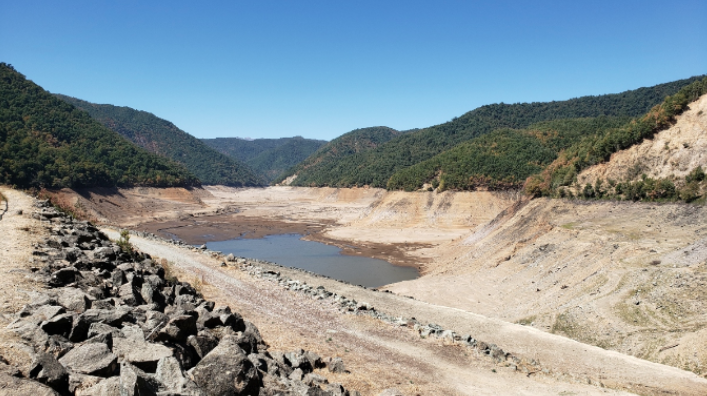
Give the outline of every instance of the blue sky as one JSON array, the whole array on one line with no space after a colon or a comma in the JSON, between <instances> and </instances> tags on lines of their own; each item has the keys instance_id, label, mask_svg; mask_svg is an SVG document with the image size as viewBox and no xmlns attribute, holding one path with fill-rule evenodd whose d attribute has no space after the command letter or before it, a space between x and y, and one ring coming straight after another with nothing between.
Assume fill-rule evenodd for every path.
<instances>
[{"instance_id":1,"label":"blue sky","mask_svg":"<svg viewBox=\"0 0 707 396\"><path fill-rule=\"evenodd\" d=\"M0 0L0 58L46 89L98 103L109 103L152 112L197 137L280 137L297 135L328 140L355 128L383 125L402 130L439 124L484 104L560 100L581 96L617 92L707 73L707 1L686 0L679 2L641 0L637 1L314 1L62 1Z\"/></svg>"}]
</instances>

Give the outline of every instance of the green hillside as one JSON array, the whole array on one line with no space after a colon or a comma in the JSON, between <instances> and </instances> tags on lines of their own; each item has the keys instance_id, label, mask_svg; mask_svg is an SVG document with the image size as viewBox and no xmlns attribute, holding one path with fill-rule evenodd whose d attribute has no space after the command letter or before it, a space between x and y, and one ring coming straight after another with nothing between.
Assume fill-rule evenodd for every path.
<instances>
[{"instance_id":1,"label":"green hillside","mask_svg":"<svg viewBox=\"0 0 707 396\"><path fill-rule=\"evenodd\" d=\"M266 182L270 182L279 176L288 169L304 160L326 143L326 141L310 139L297 136L290 138L245 140L238 138L227 138L201 139L204 143L226 155L244 162L248 165Z\"/></svg>"},{"instance_id":2,"label":"green hillside","mask_svg":"<svg viewBox=\"0 0 707 396\"><path fill-rule=\"evenodd\" d=\"M290 139L287 143L270 150L265 151L246 162L268 182L272 181L289 169L303 161L323 145L327 143L325 141L306 139L300 137L296 137Z\"/></svg>"},{"instance_id":3,"label":"green hillside","mask_svg":"<svg viewBox=\"0 0 707 396\"><path fill-rule=\"evenodd\" d=\"M608 161L613 153L626 149L641 142L673 124L676 116L682 113L690 103L707 93L707 77L696 80L666 98L643 115L620 127L608 129L600 133L587 136L564 150L560 156L540 173L527 180L524 187L527 193L534 196L564 196L565 191L564 187L576 184L578 173L593 165ZM608 195L616 198L638 200L646 199L655 200L680 198L689 201L682 193L676 190L671 179L653 180L647 179L634 184L610 183ZM599 182L599 186L585 186L585 193L586 198L603 197L603 193L595 194L604 189ZM694 179L700 183L704 176L691 176L685 180L689 185ZM702 172L702 168L694 170L698 173Z\"/></svg>"},{"instance_id":4,"label":"green hillside","mask_svg":"<svg viewBox=\"0 0 707 396\"><path fill-rule=\"evenodd\" d=\"M26 188L31 187L51 187L130 186L179 186L198 185L198 180L182 166L169 160L149 153L92 119L89 114L59 99L27 79L8 64L0 63L0 183Z\"/></svg>"},{"instance_id":5,"label":"green hillside","mask_svg":"<svg viewBox=\"0 0 707 396\"><path fill-rule=\"evenodd\" d=\"M266 139L254 139L250 140L234 137L226 138L201 139L204 143L224 154L243 162L246 162L256 157L266 151L272 150L287 143L292 138Z\"/></svg>"},{"instance_id":6,"label":"green hillside","mask_svg":"<svg viewBox=\"0 0 707 396\"><path fill-rule=\"evenodd\" d=\"M181 130L169 121L160 118L148 112L136 110L128 107L122 107L105 104L95 104L63 95L55 95L61 99L89 113L91 117L141 147L153 153L166 157L182 164L198 178L203 184L237 186L256 186L264 184L246 165L214 150L195 137Z\"/></svg>"},{"instance_id":7,"label":"green hillside","mask_svg":"<svg viewBox=\"0 0 707 396\"><path fill-rule=\"evenodd\" d=\"M386 127L370 127L355 130L345 134L324 145L307 159L290 169L274 181L279 182L291 176L296 174L297 178L293 181L291 185L302 186L346 186L355 185L356 169L341 168L347 159L367 153L401 135L399 131Z\"/></svg>"},{"instance_id":8,"label":"green hillside","mask_svg":"<svg viewBox=\"0 0 707 396\"><path fill-rule=\"evenodd\" d=\"M409 191L419 189L427 182L435 188L461 190L473 190L477 188L484 188L493 190L502 189L520 188L528 176L539 172L556 159L561 150L566 149L586 136L622 126L629 121L630 117L603 117L567 119L540 122L522 130L500 129L462 143L432 158L395 173L388 183L388 189L401 189Z\"/></svg>"},{"instance_id":9,"label":"green hillside","mask_svg":"<svg viewBox=\"0 0 707 396\"><path fill-rule=\"evenodd\" d=\"M483 135L498 129L508 128L515 129L524 129L533 124L543 121L574 118L613 117L636 117L646 113L650 108L659 103L667 96L675 93L681 88L696 80L692 78L616 94L583 97L568 100L539 103L505 104L494 104L480 107L446 123L401 135L371 150L341 158L320 171L316 170L309 172L306 178L300 179L301 175L294 182L298 185L341 186L371 185L377 187L387 187L390 179L395 173L427 160L461 143Z\"/></svg>"}]
</instances>

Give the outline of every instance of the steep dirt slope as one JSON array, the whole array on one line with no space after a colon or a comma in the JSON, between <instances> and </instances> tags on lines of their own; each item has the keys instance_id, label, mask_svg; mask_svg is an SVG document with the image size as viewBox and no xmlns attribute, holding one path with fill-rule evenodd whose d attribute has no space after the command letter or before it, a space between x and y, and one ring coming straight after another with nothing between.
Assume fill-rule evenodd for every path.
<instances>
[{"instance_id":1,"label":"steep dirt slope","mask_svg":"<svg viewBox=\"0 0 707 396\"><path fill-rule=\"evenodd\" d=\"M655 135L653 139L647 140L640 144L613 154L609 162L594 166L580 173L578 180L581 185L588 183L594 184L597 178L604 180L629 181L637 180L643 173L652 178L667 178L671 177L682 178L698 166L707 167L707 94L690 104L690 108L677 118L676 124L670 128Z\"/></svg>"},{"instance_id":2,"label":"steep dirt slope","mask_svg":"<svg viewBox=\"0 0 707 396\"><path fill-rule=\"evenodd\" d=\"M217 205L212 208L205 204L202 200L212 198L209 192L201 188L165 188L137 187L135 188L96 188L78 189L44 190L41 194L51 198L53 202L75 213L81 217L97 222L131 227L145 222L170 220L216 212L221 207Z\"/></svg>"},{"instance_id":3,"label":"steep dirt slope","mask_svg":"<svg viewBox=\"0 0 707 396\"><path fill-rule=\"evenodd\" d=\"M568 336L587 343L705 374L707 370L707 304L707 208L680 204L650 204L570 201L539 199L517 208L459 241L454 241L437 248L438 259L427 267L427 275L417 280L391 285L390 290L437 304L454 307Z\"/></svg>"}]
</instances>

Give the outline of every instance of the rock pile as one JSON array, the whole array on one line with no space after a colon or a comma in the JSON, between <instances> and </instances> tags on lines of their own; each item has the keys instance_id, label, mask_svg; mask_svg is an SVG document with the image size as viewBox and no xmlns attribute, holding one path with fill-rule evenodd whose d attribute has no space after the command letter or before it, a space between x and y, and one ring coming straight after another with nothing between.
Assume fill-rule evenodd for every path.
<instances>
[{"instance_id":1,"label":"rock pile","mask_svg":"<svg viewBox=\"0 0 707 396\"><path fill-rule=\"evenodd\" d=\"M280 272L268 269L258 265L253 262L239 261L242 270L255 277L266 279L275 282L285 289L304 294L318 300L331 299L332 303L336 305L341 312L358 315L366 315L397 326L410 328L422 338L434 338L454 344L458 344L470 348L491 359L496 363L504 363L515 370L528 374L542 371L539 364L535 359L529 360L520 357L512 353L506 352L496 345L477 340L469 335L462 335L433 323L425 324L420 323L416 318L395 317L380 311L366 302L359 302L341 295L327 291L325 287L321 286L313 287L301 281L282 276ZM273 263L267 264L274 266L279 266ZM550 373L546 369L543 374Z\"/></svg>"},{"instance_id":2,"label":"rock pile","mask_svg":"<svg viewBox=\"0 0 707 396\"><path fill-rule=\"evenodd\" d=\"M165 279L164 269L154 263L148 255L132 250L126 240L119 247L89 223L73 221L44 202L39 202L34 218L51 223L51 237L33 251L34 278L47 286L41 293L35 293L31 303L24 307L8 327L22 341L12 344L12 352L0 357L0 382L12 387L17 395L305 395L359 395L356 391L348 391L338 384L331 384L314 370L327 367L331 372L346 372L341 359L322 360L316 353L301 350L285 353L269 351L257 328L228 307L215 307L214 303L206 300L188 283Z\"/></svg>"}]
</instances>

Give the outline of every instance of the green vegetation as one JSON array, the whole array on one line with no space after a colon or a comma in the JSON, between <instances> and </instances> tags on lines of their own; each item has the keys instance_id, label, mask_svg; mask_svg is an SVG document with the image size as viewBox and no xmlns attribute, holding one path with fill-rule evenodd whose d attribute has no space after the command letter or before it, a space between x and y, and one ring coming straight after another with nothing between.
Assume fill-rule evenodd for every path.
<instances>
[{"instance_id":1,"label":"green vegetation","mask_svg":"<svg viewBox=\"0 0 707 396\"><path fill-rule=\"evenodd\" d=\"M119 239L116 243L119 247L123 253L129 254L132 257L134 254L134 249L130 241L130 236L128 230L121 230Z\"/></svg>"},{"instance_id":2,"label":"green vegetation","mask_svg":"<svg viewBox=\"0 0 707 396\"><path fill-rule=\"evenodd\" d=\"M185 186L198 184L198 180L180 165L147 152L95 121L86 113L60 100L27 79L8 64L0 63L0 183L23 187L55 187L128 186L144 185L155 186Z\"/></svg>"},{"instance_id":3,"label":"green vegetation","mask_svg":"<svg viewBox=\"0 0 707 396\"><path fill-rule=\"evenodd\" d=\"M460 190L473 190L479 188L492 190L520 188L528 176L539 172L556 159L560 151L572 145L584 136L594 134L607 129L619 127L631 119L627 117L603 117L567 119L539 122L524 130L498 129L490 133L460 144L432 158L395 173L388 183L388 188L410 191L421 188L425 182L442 191L447 189Z\"/></svg>"},{"instance_id":4,"label":"green vegetation","mask_svg":"<svg viewBox=\"0 0 707 396\"><path fill-rule=\"evenodd\" d=\"M373 183L363 183L356 169L347 168L350 163L349 159L356 158L369 152L401 135L399 131L386 127L368 127L354 130L339 137L324 145L304 161L290 169L274 181L279 182L297 173L297 177L291 185L316 187L325 186L338 186L342 187L359 186ZM385 183L388 177L372 175L371 180L377 184Z\"/></svg>"},{"instance_id":5,"label":"green vegetation","mask_svg":"<svg viewBox=\"0 0 707 396\"><path fill-rule=\"evenodd\" d=\"M222 153L236 159L244 162L249 166L264 180L268 183L275 179L288 169L303 161L323 145L327 141L308 139L298 136L290 138L245 140L238 138L201 139L204 143Z\"/></svg>"},{"instance_id":6,"label":"green vegetation","mask_svg":"<svg viewBox=\"0 0 707 396\"><path fill-rule=\"evenodd\" d=\"M595 185L587 184L580 188L575 195L572 191L577 189L559 187L555 196L588 199L603 199L659 202L680 201L691 203L704 203L707 198L704 193L707 189L707 184L704 171L701 167L697 167L682 180L674 178L661 178L655 179L642 175L640 180L619 182L612 180L605 182L601 179L596 180ZM677 187L675 182L682 187Z\"/></svg>"},{"instance_id":7,"label":"green vegetation","mask_svg":"<svg viewBox=\"0 0 707 396\"><path fill-rule=\"evenodd\" d=\"M672 95L698 78L693 78L641 89L616 94L584 97L562 101L539 103L507 104L496 104L480 107L446 123L404 134L363 152L336 158L336 163L310 170L304 175L292 170L285 175L299 174L293 184L304 186L352 186L369 185L377 187L388 187L389 179L398 172L427 160L462 143L499 129L525 129L534 124L544 121L575 118L614 117L636 117L646 113L651 107L662 102L667 95ZM424 171L413 175L408 174L399 176L391 188L408 188L421 184L418 178L430 176L426 165ZM474 177L480 173L473 169L466 169L471 173L459 175L462 180ZM304 163L313 164L317 158L310 158ZM524 173L518 170L516 177ZM302 165L300 169L308 169Z\"/></svg>"},{"instance_id":8,"label":"green vegetation","mask_svg":"<svg viewBox=\"0 0 707 396\"><path fill-rule=\"evenodd\" d=\"M202 184L237 186L257 186L262 184L258 177L244 164L214 150L206 145L200 140L181 130L169 121L159 118L148 112L140 111L127 107L121 107L104 104L95 104L78 99L62 95L55 95L64 101L76 107L89 113L91 117L141 147L153 153L173 160L182 164L200 180Z\"/></svg>"},{"instance_id":9,"label":"green vegetation","mask_svg":"<svg viewBox=\"0 0 707 396\"><path fill-rule=\"evenodd\" d=\"M582 170L590 166L607 161L613 153L639 143L671 125L675 121L675 117L687 108L688 104L707 92L707 77L693 81L673 95L667 97L643 116L628 123L620 128L613 128L597 134L585 137L567 149L539 175L529 178L525 185L526 192L533 196L564 196L566 191L565 187L576 184L576 175ZM635 200L647 199L656 200L664 200L679 197L671 180L653 180L643 177L640 181L629 183L618 183L607 181L614 191L613 195ZM602 181L597 181L600 186L584 186L581 195L587 198L604 197ZM699 170L695 173L686 184L697 182Z\"/></svg>"},{"instance_id":10,"label":"green vegetation","mask_svg":"<svg viewBox=\"0 0 707 396\"><path fill-rule=\"evenodd\" d=\"M292 167L298 164L307 158L319 148L327 142L324 141L305 139L299 136L291 139L285 144L262 153L247 162L254 169L259 172L266 181L270 182Z\"/></svg>"}]
</instances>

